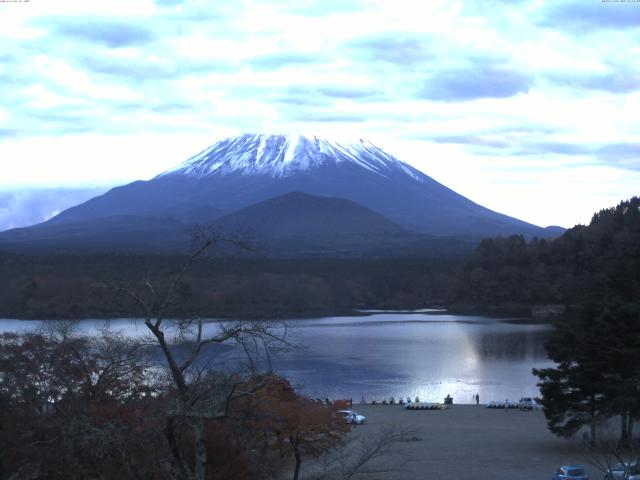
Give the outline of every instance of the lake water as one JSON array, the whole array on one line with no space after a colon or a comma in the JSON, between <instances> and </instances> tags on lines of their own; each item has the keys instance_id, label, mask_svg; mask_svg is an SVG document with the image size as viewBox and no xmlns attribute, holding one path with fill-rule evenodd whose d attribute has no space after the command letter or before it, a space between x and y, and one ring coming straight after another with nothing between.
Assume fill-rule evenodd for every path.
<instances>
[{"instance_id":1,"label":"lake water","mask_svg":"<svg viewBox=\"0 0 640 480\"><path fill-rule=\"evenodd\" d=\"M314 397L353 398L354 402L377 400L390 397L418 397L423 401L441 401L449 393L456 403L471 403L473 394L479 393L482 404L491 400L516 400L523 396L535 396L539 394L531 369L553 365L545 356L544 343L550 331L549 325L511 323L480 316L458 316L436 311L370 313L364 316L290 320L289 340L303 348L278 353L273 359L274 368L304 392ZM145 327L139 322L121 319L110 321L111 328L122 330L128 335L138 336L145 334ZM14 320L0 320L0 332L36 329L36 323ZM89 333L105 324L99 320L85 320L79 323L81 331ZM208 328L216 328L213 322Z\"/></svg>"}]
</instances>

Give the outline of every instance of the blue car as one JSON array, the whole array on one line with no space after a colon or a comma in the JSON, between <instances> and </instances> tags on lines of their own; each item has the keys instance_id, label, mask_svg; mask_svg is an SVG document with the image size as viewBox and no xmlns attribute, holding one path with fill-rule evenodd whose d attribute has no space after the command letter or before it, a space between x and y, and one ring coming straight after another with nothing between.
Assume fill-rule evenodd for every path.
<instances>
[{"instance_id":1,"label":"blue car","mask_svg":"<svg viewBox=\"0 0 640 480\"><path fill-rule=\"evenodd\" d=\"M586 473L583 467L579 465L566 465L558 468L552 479L553 480L589 480L589 477Z\"/></svg>"}]
</instances>

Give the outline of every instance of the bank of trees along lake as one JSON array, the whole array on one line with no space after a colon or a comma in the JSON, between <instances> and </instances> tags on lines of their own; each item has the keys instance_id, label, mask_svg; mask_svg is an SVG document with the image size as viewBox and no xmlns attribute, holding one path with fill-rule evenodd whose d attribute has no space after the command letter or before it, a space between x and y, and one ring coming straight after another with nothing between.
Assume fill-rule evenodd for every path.
<instances>
[{"instance_id":1,"label":"bank of trees along lake","mask_svg":"<svg viewBox=\"0 0 640 480\"><path fill-rule=\"evenodd\" d=\"M250 318L269 318L340 314L358 308L420 308L430 304L443 304L462 259L318 259L216 258L197 264L182 280L179 293L183 303L169 313L184 316L185 311L205 317L228 316ZM135 288L143 278L149 277L161 288L173 272L179 267L185 258L126 255L75 255L71 254L25 255L0 253L0 317L33 319L130 317L138 313L134 302L125 298L115 299L109 288L115 284L125 284Z\"/></svg>"},{"instance_id":2,"label":"bank of trees along lake","mask_svg":"<svg viewBox=\"0 0 640 480\"><path fill-rule=\"evenodd\" d=\"M478 305L507 307L511 305L560 304L564 310L562 317L555 320L555 329L547 345L548 357L557 363L557 367L533 371L539 378L545 414L551 431L561 436L571 436L584 427L589 428L591 444L595 444L598 437L598 426L615 416L620 418L619 446L627 446L633 443L633 422L640 418L640 198L633 198L615 207L597 212L588 226L577 226L569 230L561 237L551 241L537 240L526 242L521 236L484 240L462 270L456 289L458 300Z\"/></svg>"}]
</instances>

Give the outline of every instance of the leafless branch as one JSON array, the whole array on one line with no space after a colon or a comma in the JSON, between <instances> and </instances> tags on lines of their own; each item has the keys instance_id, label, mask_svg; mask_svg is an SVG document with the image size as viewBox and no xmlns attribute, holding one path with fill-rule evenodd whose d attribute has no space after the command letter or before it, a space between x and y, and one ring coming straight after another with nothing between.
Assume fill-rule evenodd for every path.
<instances>
[{"instance_id":1,"label":"leafless branch","mask_svg":"<svg viewBox=\"0 0 640 480\"><path fill-rule=\"evenodd\" d=\"M416 435L416 430L409 428L390 427L380 431L373 435L363 436L353 436L333 450L318 458L318 473L312 476L313 480L347 480L359 477L370 479L374 475L381 475L402 470L399 462L391 463L386 459L392 454L397 455L401 454L396 447L401 443L420 440Z\"/></svg>"}]
</instances>

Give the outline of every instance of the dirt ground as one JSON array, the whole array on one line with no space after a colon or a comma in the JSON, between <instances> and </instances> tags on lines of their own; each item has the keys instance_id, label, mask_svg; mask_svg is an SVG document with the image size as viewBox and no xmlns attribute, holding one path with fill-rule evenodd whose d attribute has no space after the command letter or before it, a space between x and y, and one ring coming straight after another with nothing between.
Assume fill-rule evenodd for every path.
<instances>
[{"instance_id":1,"label":"dirt ground","mask_svg":"<svg viewBox=\"0 0 640 480\"><path fill-rule=\"evenodd\" d=\"M566 440L556 437L547 430L545 418L541 411L528 411L489 409L481 405L454 405L444 411L411 411L397 405L354 405L353 409L367 417L367 424L355 427L352 435L374 435L390 426L414 427L414 441L404 442L397 445L392 454L378 462L379 467L393 467L393 471L366 478L377 479L419 479L423 480L463 478L487 480L540 479L551 479L556 468L562 464L580 463L585 467L592 480L602 478L602 474L589 465L580 439Z\"/></svg>"}]
</instances>

